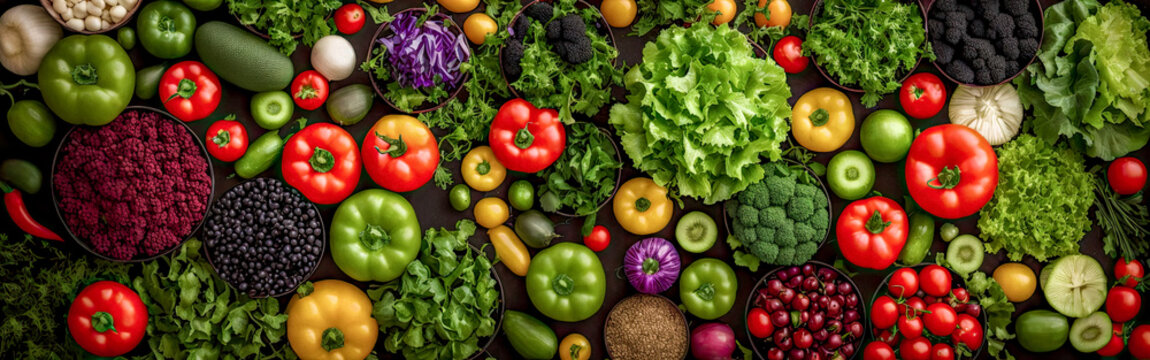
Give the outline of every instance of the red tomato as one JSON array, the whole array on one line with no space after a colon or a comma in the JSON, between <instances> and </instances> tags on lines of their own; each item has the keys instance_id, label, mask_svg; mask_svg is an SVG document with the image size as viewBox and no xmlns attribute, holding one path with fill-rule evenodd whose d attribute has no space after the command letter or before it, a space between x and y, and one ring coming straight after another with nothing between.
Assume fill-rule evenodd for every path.
<instances>
[{"instance_id":1,"label":"red tomato","mask_svg":"<svg viewBox=\"0 0 1150 360\"><path fill-rule=\"evenodd\" d=\"M308 200L321 205L338 204L353 193L360 179L362 167L358 145L352 136L340 126L327 122L309 125L292 136L284 146L281 165L284 180L291 186L301 192Z\"/></svg>"},{"instance_id":2,"label":"red tomato","mask_svg":"<svg viewBox=\"0 0 1150 360\"><path fill-rule=\"evenodd\" d=\"M942 81L935 75L930 73L918 73L911 76L904 81L899 91L899 100L906 114L917 119L926 119L938 114L946 103L947 93Z\"/></svg>"},{"instance_id":3,"label":"red tomato","mask_svg":"<svg viewBox=\"0 0 1150 360\"><path fill-rule=\"evenodd\" d=\"M907 215L899 204L888 198L877 196L854 201L846 207L837 220L836 227L837 242L841 252L849 262L858 266L871 269L882 270L892 265L905 245L908 235L908 224Z\"/></svg>"},{"instance_id":4,"label":"red tomato","mask_svg":"<svg viewBox=\"0 0 1150 360\"><path fill-rule=\"evenodd\" d=\"M993 148L977 131L963 125L945 124L928 128L915 138L907 156L905 166L905 176L908 192L920 207L931 214L948 219L957 219L977 213L993 196L998 180L998 160Z\"/></svg>"},{"instance_id":5,"label":"red tomato","mask_svg":"<svg viewBox=\"0 0 1150 360\"><path fill-rule=\"evenodd\" d=\"M918 337L916 338L903 340L899 347L900 356L902 360L929 360L931 357L931 349L932 345L929 339L922 337Z\"/></svg>"},{"instance_id":6,"label":"red tomato","mask_svg":"<svg viewBox=\"0 0 1150 360\"><path fill-rule=\"evenodd\" d=\"M795 74L802 72L807 68L809 62L809 58L802 55L802 39L792 35L789 35L779 40L775 45L772 51L773 59L783 68L786 73Z\"/></svg>"},{"instance_id":7,"label":"red tomato","mask_svg":"<svg viewBox=\"0 0 1150 360\"><path fill-rule=\"evenodd\" d=\"M906 298L912 296L919 288L919 280L918 276L912 268L900 268L893 273L888 283L888 290L892 297L899 298Z\"/></svg>"},{"instance_id":8,"label":"red tomato","mask_svg":"<svg viewBox=\"0 0 1150 360\"><path fill-rule=\"evenodd\" d=\"M1117 262L1114 269L1115 279L1122 280L1124 277L1125 279L1122 285L1128 287L1135 287L1142 279L1145 275L1142 263L1136 259L1128 261L1121 257Z\"/></svg>"},{"instance_id":9,"label":"red tomato","mask_svg":"<svg viewBox=\"0 0 1150 360\"><path fill-rule=\"evenodd\" d=\"M145 336L148 319L148 310L136 292L124 285L113 281L98 281L84 288L72 302L67 316L68 330L74 340L85 350L94 355L104 357L114 357L127 353L136 347Z\"/></svg>"},{"instance_id":10,"label":"red tomato","mask_svg":"<svg viewBox=\"0 0 1150 360\"><path fill-rule=\"evenodd\" d=\"M217 76L205 65L196 61L183 61L172 66L164 73L159 84L158 93L160 99L164 104L165 109L178 119L187 122L203 119L215 111L221 100L222 89Z\"/></svg>"},{"instance_id":11,"label":"red tomato","mask_svg":"<svg viewBox=\"0 0 1150 360\"><path fill-rule=\"evenodd\" d=\"M336 26L339 32L350 35L359 32L364 26L366 17L364 10L360 5L353 3L349 3L338 8L334 14L334 18Z\"/></svg>"},{"instance_id":12,"label":"red tomato","mask_svg":"<svg viewBox=\"0 0 1150 360\"><path fill-rule=\"evenodd\" d=\"M952 280L950 271L938 265L928 265L922 269L919 276L920 283L920 287L928 296L941 297L946 296L950 292Z\"/></svg>"},{"instance_id":13,"label":"red tomato","mask_svg":"<svg viewBox=\"0 0 1150 360\"><path fill-rule=\"evenodd\" d=\"M954 288L951 293L954 299L961 303L967 303L969 300L969 294L967 290L963 288Z\"/></svg>"},{"instance_id":14,"label":"red tomato","mask_svg":"<svg viewBox=\"0 0 1150 360\"><path fill-rule=\"evenodd\" d=\"M972 351L976 351L981 347L983 340L983 331L981 323L973 316L966 314L959 314L957 320L957 327L950 337L955 345L961 343Z\"/></svg>"},{"instance_id":15,"label":"red tomato","mask_svg":"<svg viewBox=\"0 0 1150 360\"><path fill-rule=\"evenodd\" d=\"M887 329L894 326L899 317L898 306L894 300L888 296L883 295L877 298L871 308L871 314L872 324L879 329Z\"/></svg>"},{"instance_id":16,"label":"red tomato","mask_svg":"<svg viewBox=\"0 0 1150 360\"><path fill-rule=\"evenodd\" d=\"M957 319L957 314L953 308L948 304L940 302L931 305L927 308L927 312L923 317L925 321L925 327L931 334L939 336L947 336L954 332Z\"/></svg>"},{"instance_id":17,"label":"red tomato","mask_svg":"<svg viewBox=\"0 0 1150 360\"><path fill-rule=\"evenodd\" d=\"M921 316L912 315L909 317L901 314L896 325L900 334L905 339L914 339L922 336L924 325Z\"/></svg>"},{"instance_id":18,"label":"red tomato","mask_svg":"<svg viewBox=\"0 0 1150 360\"><path fill-rule=\"evenodd\" d=\"M1115 160L1108 166L1107 177L1111 188L1117 193L1121 195L1130 195L1141 191L1145 184L1147 179L1147 170L1144 164L1138 159L1131 157L1123 157Z\"/></svg>"},{"instance_id":19,"label":"red tomato","mask_svg":"<svg viewBox=\"0 0 1150 360\"><path fill-rule=\"evenodd\" d=\"M1141 360L1150 359L1150 325L1139 325L1131 332L1131 336L1128 338L1127 343L1131 356Z\"/></svg>"},{"instance_id":20,"label":"red tomato","mask_svg":"<svg viewBox=\"0 0 1150 360\"><path fill-rule=\"evenodd\" d=\"M418 189L432 179L440 161L440 154L435 136L425 124L412 116L404 115L386 115L378 120L367 134L360 152L366 171L373 181L386 189L397 192L406 192Z\"/></svg>"},{"instance_id":21,"label":"red tomato","mask_svg":"<svg viewBox=\"0 0 1150 360\"><path fill-rule=\"evenodd\" d=\"M891 346L881 342L876 341L868 344L864 350L863 357L864 360L894 360L897 359Z\"/></svg>"},{"instance_id":22,"label":"red tomato","mask_svg":"<svg viewBox=\"0 0 1150 360\"><path fill-rule=\"evenodd\" d=\"M1121 323L1129 321L1135 318L1141 308L1141 300L1139 292L1135 289L1123 286L1116 286L1110 290L1107 296L1106 307L1106 312L1110 317L1113 322Z\"/></svg>"},{"instance_id":23,"label":"red tomato","mask_svg":"<svg viewBox=\"0 0 1150 360\"><path fill-rule=\"evenodd\" d=\"M749 312L747 320L747 327L752 335L757 338L765 338L772 335L774 331L774 328L770 321L769 315L763 308L755 307Z\"/></svg>"},{"instance_id":24,"label":"red tomato","mask_svg":"<svg viewBox=\"0 0 1150 360\"><path fill-rule=\"evenodd\" d=\"M328 80L315 70L309 70L301 73L294 79L291 85L291 89L292 97L296 105L306 110L313 110L319 108L326 100L329 94L329 87Z\"/></svg>"},{"instance_id":25,"label":"red tomato","mask_svg":"<svg viewBox=\"0 0 1150 360\"><path fill-rule=\"evenodd\" d=\"M590 234L583 237L583 241L587 247L596 252L601 251L607 248L610 242L610 234L607 228L601 225L595 225Z\"/></svg>"},{"instance_id":26,"label":"red tomato","mask_svg":"<svg viewBox=\"0 0 1150 360\"><path fill-rule=\"evenodd\" d=\"M898 334L890 331L891 330L883 330L878 336L878 340L889 345L893 347L898 345L900 339Z\"/></svg>"},{"instance_id":27,"label":"red tomato","mask_svg":"<svg viewBox=\"0 0 1150 360\"><path fill-rule=\"evenodd\" d=\"M1105 347L1097 351L1097 354L1104 357L1109 357L1116 356L1124 350L1125 345L1119 331L1115 333L1111 335L1112 337ZM1118 322L1113 325L1117 328L1121 326Z\"/></svg>"},{"instance_id":28,"label":"red tomato","mask_svg":"<svg viewBox=\"0 0 1150 360\"><path fill-rule=\"evenodd\" d=\"M234 114L229 116L212 124L208 129L205 137L208 139L206 147L210 155L221 161L228 162L236 161L245 153L248 147L249 139L243 124L235 120Z\"/></svg>"},{"instance_id":29,"label":"red tomato","mask_svg":"<svg viewBox=\"0 0 1150 360\"><path fill-rule=\"evenodd\" d=\"M490 126L489 139L490 145L497 159L509 170L530 173L538 172L548 167L560 157L566 145L566 131L557 111L553 109L541 109L522 99L513 99L504 103L496 114Z\"/></svg>"},{"instance_id":30,"label":"red tomato","mask_svg":"<svg viewBox=\"0 0 1150 360\"><path fill-rule=\"evenodd\" d=\"M955 356L954 351L952 347L944 343L940 343L933 346L930 351L931 355L930 360L954 360Z\"/></svg>"},{"instance_id":31,"label":"red tomato","mask_svg":"<svg viewBox=\"0 0 1150 360\"><path fill-rule=\"evenodd\" d=\"M916 314L923 313L926 309L926 303L922 298L916 297L911 298L907 299L901 304L899 304L899 314L908 314L908 308L914 310Z\"/></svg>"}]
</instances>

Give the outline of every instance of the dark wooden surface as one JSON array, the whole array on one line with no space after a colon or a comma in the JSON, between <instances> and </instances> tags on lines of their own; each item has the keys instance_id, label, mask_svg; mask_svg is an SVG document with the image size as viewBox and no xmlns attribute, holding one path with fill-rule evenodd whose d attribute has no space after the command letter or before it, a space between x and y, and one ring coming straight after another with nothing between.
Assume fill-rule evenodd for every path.
<instances>
[{"instance_id":1,"label":"dark wooden surface","mask_svg":"<svg viewBox=\"0 0 1150 360\"><path fill-rule=\"evenodd\" d=\"M529 312L550 324L560 338L576 331L591 339L593 350L592 360L606 358L602 335L604 320L612 305L625 297L636 293L625 280L614 276L628 246L643 238L625 232L615 220L610 206L605 206L599 214L599 223L608 227L612 236L611 245L599 255L608 276L606 301L594 317L575 323L551 321L534 310L525 292L524 282L501 265L496 265L505 287L506 308ZM461 213L450 209L446 193L430 183L418 190L404 194L413 203L423 227L452 227L459 218L474 218L470 210ZM250 118L248 101L252 93L225 83L224 99L219 108L206 119L189 124L201 139L211 122L231 113L236 114L249 131L249 138L254 139L264 132ZM0 152L3 158L16 157L33 161L47 177L54 149L70 125L58 120L57 134L53 142L42 148L33 149L18 141L6 126L0 127ZM719 320L732 326L741 344L749 344L744 324L745 302L755 282L774 267L762 266L756 274L735 266L739 283L739 296L732 310ZM876 164L878 178L874 189L898 201L906 194L902 164ZM46 184L40 193L25 197L32 214L45 225L63 235L63 226L53 209ZM629 29L613 29L624 65L628 67L640 62L642 45L655 37L656 31L643 38L627 36ZM802 73L788 76L792 92L791 103L808 90L832 85L811 66ZM655 235L673 240L673 227L679 216L693 210L707 211L721 224L721 208L687 200L683 208L675 208L675 218L667 228ZM1099 229L1095 227L1081 242L1081 252L1098 258L1109 274L1114 262L1102 253ZM381 116L397 112L378 99L364 122L346 128L361 142L367 130ZM680 251L684 266L701 257L715 257L730 263L731 250L723 241L727 234L720 225L720 241L703 255ZM234 172L231 164L212 160L216 176L215 193L217 198L241 180L228 176ZM863 293L862 299L869 299L888 271L864 271L854 278ZM865 109L858 102L859 94L848 93L854 105L856 123L860 124L867 115L877 109L900 109L896 96L888 95L875 108ZM364 29L349 38L362 62L375 27L369 20ZM524 178L540 183L536 175L510 174L500 188L487 193L472 192L473 201L490 196L505 198L507 188L514 179ZM325 256L313 280L335 278L349 280L335 265L329 255ZM506 359L518 357L501 333L488 350L495 358ZM580 219L574 219L568 224L560 225L557 230L563 236L559 241L582 242L579 233ZM198 23L216 20L236 23L224 5L209 13L196 12ZM1098 356L1074 352L1068 343L1058 351L1040 356L1055 359L1093 358ZM297 73L310 68L309 49L302 46L291 56ZM137 69L160 62L138 46L130 52ZM832 237L814 258L831 264L840 255ZM1031 309L1048 308L1039 290L1029 301L1017 305L1017 314ZM322 107L314 111L295 110L295 117L306 116L313 123L331 120ZM351 78L330 84L332 91L353 83L368 83L367 74L357 70ZM941 114L926 120L911 120L916 129L948 122L945 107ZM1000 254L988 254L981 270L990 274L1005 259ZM976 216L956 221L963 233L977 233ZM419 4L417 0L400 0L387 5L392 13ZM795 13L808 14L812 0L791 0ZM1027 354L1014 341L1007 347L1018 358L1039 358L1037 354ZM629 179L641 175L627 158L622 178ZM7 216L2 218L0 228L9 233L20 232ZM842 149L861 149L856 125L855 133ZM18 4L35 2L31 0L0 0L0 8L5 10ZM377 187L365 173L361 178L357 190ZM320 210L329 225L336 206L323 206ZM11 73L0 69L0 82L10 83L18 79ZM481 231L470 240L477 245L487 243L487 236ZM447 165L454 172L457 183L462 183L458 162ZM931 252L945 251L945 244L937 236ZM132 104L161 106L158 100L144 101L134 98ZM589 121L605 125L607 109ZM663 294L678 302L677 284ZM1022 261L1037 272L1041 265L1031 257ZM932 64L923 62L916 71L937 72ZM847 202L832 197L836 215ZM825 165L834 153L822 153L815 160ZM278 163L263 176L281 177ZM1146 162L1150 150L1142 149L1134 155ZM381 334L379 352L382 358L399 358L383 351ZM1134 0L1146 14L1149 0ZM72 241L64 245L72 251L84 251ZM688 315L692 327L705 322ZM454 14L454 19L461 24L468 14ZM22 98L40 98L35 91L26 94ZM6 112L9 104L0 100L0 111ZM622 101L623 91L616 89L617 100ZM947 82L948 96L956 85ZM1045 7L1055 1L1040 0ZM194 52L182 60L196 59ZM1088 166L1100 162L1089 159Z\"/></svg>"}]
</instances>

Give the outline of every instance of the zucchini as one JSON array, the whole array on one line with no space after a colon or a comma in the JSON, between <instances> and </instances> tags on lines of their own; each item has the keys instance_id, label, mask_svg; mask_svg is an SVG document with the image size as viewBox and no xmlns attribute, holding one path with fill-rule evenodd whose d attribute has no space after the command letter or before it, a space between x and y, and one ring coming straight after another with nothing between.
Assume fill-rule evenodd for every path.
<instances>
[{"instance_id":1,"label":"zucchini","mask_svg":"<svg viewBox=\"0 0 1150 360\"><path fill-rule=\"evenodd\" d=\"M558 351L558 343L557 336L551 328L541 321L525 313L512 310L506 310L503 320L503 330L512 346L518 354L527 359L553 359Z\"/></svg>"},{"instance_id":2,"label":"zucchini","mask_svg":"<svg viewBox=\"0 0 1150 360\"><path fill-rule=\"evenodd\" d=\"M200 26L195 33L195 47L202 62L221 78L244 89L256 92L262 92L287 88L292 80L294 72L291 60L261 39L244 29L220 21L211 21Z\"/></svg>"},{"instance_id":3,"label":"zucchini","mask_svg":"<svg viewBox=\"0 0 1150 360\"><path fill-rule=\"evenodd\" d=\"M902 265L909 266L917 265L925 259L933 243L935 231L935 226L934 219L929 215L921 211L913 214L909 220L909 233L906 243L899 256L899 260Z\"/></svg>"}]
</instances>

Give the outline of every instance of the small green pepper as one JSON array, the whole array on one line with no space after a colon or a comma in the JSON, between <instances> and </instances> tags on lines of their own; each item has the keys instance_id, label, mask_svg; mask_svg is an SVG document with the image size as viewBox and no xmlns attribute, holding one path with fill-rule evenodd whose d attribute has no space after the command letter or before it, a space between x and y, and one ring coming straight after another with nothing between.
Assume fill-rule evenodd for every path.
<instances>
[{"instance_id":1,"label":"small green pepper","mask_svg":"<svg viewBox=\"0 0 1150 360\"><path fill-rule=\"evenodd\" d=\"M331 255L336 264L345 274L358 281L374 281L385 282L393 280L403 274L409 264L419 253L422 242L421 228L413 208L409 202L401 195L383 189L368 189L350 196L339 205L333 217L330 234Z\"/></svg>"},{"instance_id":2,"label":"small green pepper","mask_svg":"<svg viewBox=\"0 0 1150 360\"><path fill-rule=\"evenodd\" d=\"M527 293L532 303L543 315L559 321L572 322L582 321L596 314L602 306L606 290L606 278L604 269L597 255L586 246L570 242L563 242L551 246L537 253L531 260L525 279Z\"/></svg>"},{"instance_id":3,"label":"small green pepper","mask_svg":"<svg viewBox=\"0 0 1150 360\"><path fill-rule=\"evenodd\" d=\"M692 314L704 320L711 320L716 319L728 313L734 305L738 287L736 274L729 265L715 258L704 258L691 263L682 273L680 280L680 298L687 310Z\"/></svg>"},{"instance_id":4,"label":"small green pepper","mask_svg":"<svg viewBox=\"0 0 1150 360\"><path fill-rule=\"evenodd\" d=\"M187 6L171 0L162 0L149 3L143 7L137 20L140 41L145 50L157 57L164 59L173 59L182 57L190 53L192 48L193 36L196 26L195 16Z\"/></svg>"}]
</instances>

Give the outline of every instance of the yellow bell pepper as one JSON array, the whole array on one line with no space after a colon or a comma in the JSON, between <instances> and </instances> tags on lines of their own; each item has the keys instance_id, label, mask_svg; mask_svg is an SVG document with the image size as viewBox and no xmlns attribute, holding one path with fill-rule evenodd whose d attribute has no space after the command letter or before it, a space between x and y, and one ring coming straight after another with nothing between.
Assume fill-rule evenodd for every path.
<instances>
[{"instance_id":1,"label":"yellow bell pepper","mask_svg":"<svg viewBox=\"0 0 1150 360\"><path fill-rule=\"evenodd\" d=\"M620 186L613 202L613 208L616 219L625 230L637 235L648 235L658 232L667 226L673 213L673 205L668 196L668 189L658 185L650 178L641 177L629 180Z\"/></svg>"},{"instance_id":2,"label":"yellow bell pepper","mask_svg":"<svg viewBox=\"0 0 1150 360\"><path fill-rule=\"evenodd\" d=\"M356 286L341 280L323 280L313 283L309 293L306 283L300 290L298 294L293 296L287 307L287 336L293 351L302 359L363 360L373 351L379 332L379 325L372 316L373 304L366 294Z\"/></svg>"},{"instance_id":3,"label":"yellow bell pepper","mask_svg":"<svg viewBox=\"0 0 1150 360\"><path fill-rule=\"evenodd\" d=\"M563 338L559 346L559 356L561 360L588 360L591 355L591 347L587 338L581 334L577 333L572 333Z\"/></svg>"},{"instance_id":4,"label":"yellow bell pepper","mask_svg":"<svg viewBox=\"0 0 1150 360\"><path fill-rule=\"evenodd\" d=\"M500 225L486 231L494 248L499 261L515 274L522 277L526 275L531 261L530 254L525 245L518 237L513 230L505 225Z\"/></svg>"},{"instance_id":5,"label":"yellow bell pepper","mask_svg":"<svg viewBox=\"0 0 1150 360\"><path fill-rule=\"evenodd\" d=\"M480 146L474 148L462 159L461 170L464 181L475 190L483 192L491 191L500 186L506 176L506 169L496 158L492 149L488 146Z\"/></svg>"},{"instance_id":6,"label":"yellow bell pepper","mask_svg":"<svg viewBox=\"0 0 1150 360\"><path fill-rule=\"evenodd\" d=\"M802 95L795 104L792 111L792 131L795 138L800 145L812 151L819 152L830 152L839 149L852 136L855 126L852 105L848 97L840 91L831 88L821 87L810 91Z\"/></svg>"}]
</instances>

